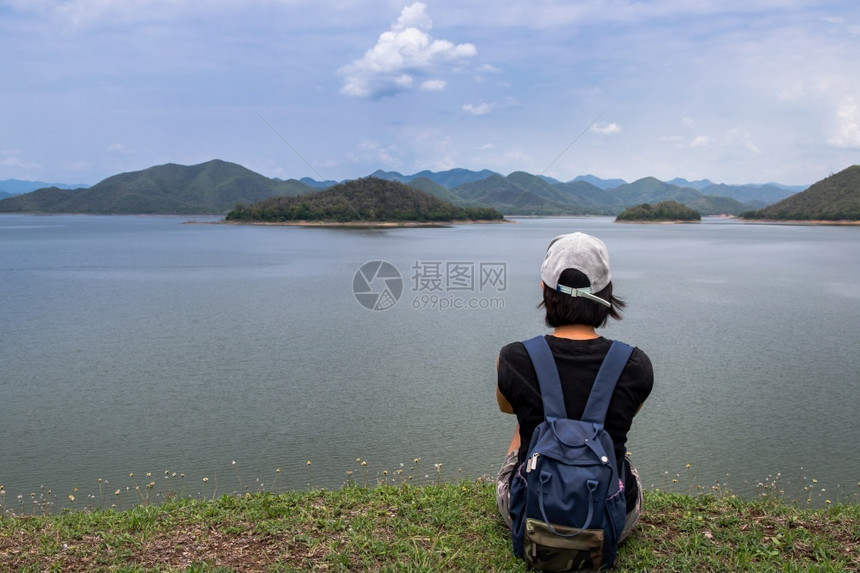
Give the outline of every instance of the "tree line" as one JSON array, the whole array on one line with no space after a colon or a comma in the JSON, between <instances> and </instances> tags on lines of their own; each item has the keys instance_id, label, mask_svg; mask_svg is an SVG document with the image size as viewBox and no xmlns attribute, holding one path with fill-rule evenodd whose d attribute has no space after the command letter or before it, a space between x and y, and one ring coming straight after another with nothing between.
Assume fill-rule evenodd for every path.
<instances>
[{"instance_id":1,"label":"tree line","mask_svg":"<svg viewBox=\"0 0 860 573\"><path fill-rule=\"evenodd\" d=\"M275 222L298 221L346 222L364 221L373 222L440 222L462 220L495 220L504 218L501 213L489 207L464 207L456 206L427 193L398 182L369 177L338 184L326 190L294 196L278 196L247 205L243 203L238 204L226 216L226 220Z\"/></svg>"},{"instance_id":2,"label":"tree line","mask_svg":"<svg viewBox=\"0 0 860 573\"><path fill-rule=\"evenodd\" d=\"M624 220L631 221L635 220L654 221L658 220L663 221L701 221L701 216L699 212L688 207L676 201L672 200L658 203L653 205L645 203L626 209L617 216L617 220Z\"/></svg>"}]
</instances>

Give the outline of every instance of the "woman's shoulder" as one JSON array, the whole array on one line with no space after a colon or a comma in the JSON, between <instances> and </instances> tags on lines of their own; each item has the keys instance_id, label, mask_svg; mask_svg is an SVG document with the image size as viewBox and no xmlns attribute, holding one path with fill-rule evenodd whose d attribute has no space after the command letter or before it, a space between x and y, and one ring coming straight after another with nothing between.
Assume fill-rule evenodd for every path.
<instances>
[{"instance_id":1,"label":"woman's shoulder","mask_svg":"<svg viewBox=\"0 0 860 573\"><path fill-rule=\"evenodd\" d=\"M619 383L624 384L629 384L638 389L641 395L640 401L643 401L650 393L653 387L654 379L653 366L647 354L638 347L635 346L624 372L624 375Z\"/></svg>"},{"instance_id":2,"label":"woman's shoulder","mask_svg":"<svg viewBox=\"0 0 860 573\"><path fill-rule=\"evenodd\" d=\"M549 335L544 336L555 356L562 356L566 354L585 355L592 355L596 358L601 359L606 355L613 341L602 336L594 339L580 340L561 338ZM515 341L505 344L500 351L500 358L515 359L528 359L528 353L522 341ZM636 369L651 371L651 360L646 353L639 347L634 346L630 361Z\"/></svg>"},{"instance_id":3,"label":"woman's shoulder","mask_svg":"<svg viewBox=\"0 0 860 573\"><path fill-rule=\"evenodd\" d=\"M503 346L499 353L500 360L513 361L517 361L528 357L528 353L522 341L513 341Z\"/></svg>"},{"instance_id":4,"label":"woman's shoulder","mask_svg":"<svg viewBox=\"0 0 860 573\"><path fill-rule=\"evenodd\" d=\"M653 369L651 361L648 355L640 348L634 346L629 362L640 370L649 372L649 373L653 372Z\"/></svg>"},{"instance_id":5,"label":"woman's shoulder","mask_svg":"<svg viewBox=\"0 0 860 573\"><path fill-rule=\"evenodd\" d=\"M633 348L629 361L631 363L638 368L651 370L651 362L649 356L639 347L622 340L617 341L628 345ZM616 340L603 338L607 343L606 350L608 353L609 346Z\"/></svg>"}]
</instances>

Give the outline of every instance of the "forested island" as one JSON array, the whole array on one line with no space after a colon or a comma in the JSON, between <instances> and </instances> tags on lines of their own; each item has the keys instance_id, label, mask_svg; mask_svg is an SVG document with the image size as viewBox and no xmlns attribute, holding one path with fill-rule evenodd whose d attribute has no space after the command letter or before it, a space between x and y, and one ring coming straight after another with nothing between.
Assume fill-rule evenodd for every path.
<instances>
[{"instance_id":1,"label":"forested island","mask_svg":"<svg viewBox=\"0 0 860 573\"><path fill-rule=\"evenodd\" d=\"M654 204L641 204L624 210L616 217L616 222L681 222L686 223L697 222L701 222L701 216L699 212L688 207L676 201L673 200L661 202Z\"/></svg>"},{"instance_id":2,"label":"forested island","mask_svg":"<svg viewBox=\"0 0 860 573\"><path fill-rule=\"evenodd\" d=\"M502 221L504 217L499 211L488 207L459 207L420 190L399 182L371 177L367 177L338 184L325 190L293 196L283 196L273 197L247 205L239 204L225 216L225 220L232 222L352 224L374 224L378 223L417 224L451 223L461 221Z\"/></svg>"}]
</instances>

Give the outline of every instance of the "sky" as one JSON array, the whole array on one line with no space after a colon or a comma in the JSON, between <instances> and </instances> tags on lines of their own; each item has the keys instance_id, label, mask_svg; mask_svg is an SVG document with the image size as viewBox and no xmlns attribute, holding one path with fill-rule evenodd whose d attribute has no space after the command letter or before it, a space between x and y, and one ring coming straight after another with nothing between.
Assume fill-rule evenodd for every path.
<instances>
[{"instance_id":1,"label":"sky","mask_svg":"<svg viewBox=\"0 0 860 573\"><path fill-rule=\"evenodd\" d=\"M456 168L540 174L567 181L584 174L634 181L642 177L704 179L731 184L776 182L793 185L808 185L860 161L860 2L849 0L406 0L0 0L0 178L90 185L112 175L168 163L191 165L215 159L234 162L269 177L341 180L366 176L379 169L407 174Z\"/></svg>"}]
</instances>

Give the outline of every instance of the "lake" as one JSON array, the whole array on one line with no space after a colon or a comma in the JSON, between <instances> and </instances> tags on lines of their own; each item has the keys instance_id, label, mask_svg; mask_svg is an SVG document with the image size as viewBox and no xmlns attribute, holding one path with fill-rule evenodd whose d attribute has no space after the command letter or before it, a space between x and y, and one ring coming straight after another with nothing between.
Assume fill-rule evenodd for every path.
<instances>
[{"instance_id":1,"label":"lake","mask_svg":"<svg viewBox=\"0 0 860 573\"><path fill-rule=\"evenodd\" d=\"M547 243L555 235L580 230L602 238L610 250L615 291L629 303L624 318L601 331L646 350L655 366L655 389L633 426L628 446L648 488L725 486L747 495L775 482L788 496L857 501L860 477L858 320L860 316L860 228L745 224L718 218L695 225L620 225L607 218L523 218L509 224L455 226L448 228L349 229L219 225L204 217L189 225L183 217L56 215L4 215L0 219L0 481L5 509L35 506L49 497L59 505L126 503L171 492L210 495L246 490L339 486L345 482L456 480L494 474L514 427L514 418L498 412L494 397L496 356L501 345L546 331L539 309L539 268Z\"/></svg>"}]
</instances>

